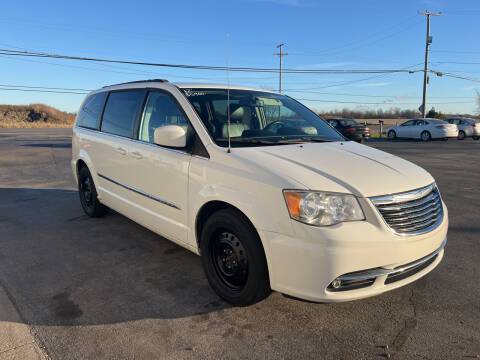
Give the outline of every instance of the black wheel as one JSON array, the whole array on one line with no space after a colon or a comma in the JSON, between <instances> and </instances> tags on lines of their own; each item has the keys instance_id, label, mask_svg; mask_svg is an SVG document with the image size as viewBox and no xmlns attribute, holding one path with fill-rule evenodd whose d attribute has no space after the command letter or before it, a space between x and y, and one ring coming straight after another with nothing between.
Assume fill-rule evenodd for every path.
<instances>
[{"instance_id":1,"label":"black wheel","mask_svg":"<svg viewBox=\"0 0 480 360\"><path fill-rule=\"evenodd\" d=\"M390 130L387 135L389 139L394 140L397 138L396 132L394 130Z\"/></svg>"},{"instance_id":2,"label":"black wheel","mask_svg":"<svg viewBox=\"0 0 480 360\"><path fill-rule=\"evenodd\" d=\"M460 130L458 134L458 140L464 140L465 138L465 132L461 130Z\"/></svg>"},{"instance_id":3,"label":"black wheel","mask_svg":"<svg viewBox=\"0 0 480 360\"><path fill-rule=\"evenodd\" d=\"M480 137L477 136L473 136L473 140L479 140Z\"/></svg>"},{"instance_id":4,"label":"black wheel","mask_svg":"<svg viewBox=\"0 0 480 360\"><path fill-rule=\"evenodd\" d=\"M362 143L364 141L362 140L364 139L360 138L356 140L354 140L358 143Z\"/></svg>"},{"instance_id":5,"label":"black wheel","mask_svg":"<svg viewBox=\"0 0 480 360\"><path fill-rule=\"evenodd\" d=\"M430 141L432 137L431 136L430 132L426 131L423 131L421 134L421 140L424 141Z\"/></svg>"},{"instance_id":6,"label":"black wheel","mask_svg":"<svg viewBox=\"0 0 480 360\"><path fill-rule=\"evenodd\" d=\"M100 217L106 214L108 208L104 205L99 202L97 193L93 179L87 167L84 167L80 169L78 177L78 187L80 200L82 207L84 211L88 216L95 217Z\"/></svg>"},{"instance_id":7,"label":"black wheel","mask_svg":"<svg viewBox=\"0 0 480 360\"><path fill-rule=\"evenodd\" d=\"M211 287L222 299L236 306L247 306L262 300L270 293L269 279L265 255L261 241L257 233L246 217L236 209L223 209L211 215L206 222L201 235L200 246L204 271Z\"/></svg>"}]
</instances>

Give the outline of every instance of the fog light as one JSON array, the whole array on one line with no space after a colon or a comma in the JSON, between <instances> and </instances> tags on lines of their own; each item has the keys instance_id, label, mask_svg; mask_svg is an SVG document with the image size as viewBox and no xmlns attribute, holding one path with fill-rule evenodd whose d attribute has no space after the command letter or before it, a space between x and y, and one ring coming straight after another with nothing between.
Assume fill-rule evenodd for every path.
<instances>
[{"instance_id":1,"label":"fog light","mask_svg":"<svg viewBox=\"0 0 480 360\"><path fill-rule=\"evenodd\" d=\"M337 278L338 279L333 280L331 284L332 287L336 289L340 288L341 286L341 280Z\"/></svg>"}]
</instances>

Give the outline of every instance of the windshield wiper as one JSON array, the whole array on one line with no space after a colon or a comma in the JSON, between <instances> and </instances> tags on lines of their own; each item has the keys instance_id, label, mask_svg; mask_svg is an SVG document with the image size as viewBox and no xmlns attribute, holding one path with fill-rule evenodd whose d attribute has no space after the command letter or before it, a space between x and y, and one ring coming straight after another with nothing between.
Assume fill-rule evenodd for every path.
<instances>
[{"instance_id":1,"label":"windshield wiper","mask_svg":"<svg viewBox=\"0 0 480 360\"><path fill-rule=\"evenodd\" d=\"M272 141L260 139L252 138L232 138L229 140L233 143L242 143L255 144L274 145L280 143L277 141ZM214 140L217 142L228 142L228 139L223 138L219 138ZM282 141L282 139L279 140Z\"/></svg>"},{"instance_id":2,"label":"windshield wiper","mask_svg":"<svg viewBox=\"0 0 480 360\"><path fill-rule=\"evenodd\" d=\"M294 140L298 142L335 142L340 140L329 139L313 137L301 137L303 138L298 138L292 139L290 140Z\"/></svg>"},{"instance_id":3,"label":"windshield wiper","mask_svg":"<svg viewBox=\"0 0 480 360\"><path fill-rule=\"evenodd\" d=\"M258 144L267 145L290 144L296 144L306 142L333 142L338 140L327 139L323 138L309 137L303 137L301 138L280 138L273 140L262 139L256 138L232 138L229 140L233 143L237 143ZM228 142L228 138L218 138L214 141L221 142Z\"/></svg>"}]
</instances>

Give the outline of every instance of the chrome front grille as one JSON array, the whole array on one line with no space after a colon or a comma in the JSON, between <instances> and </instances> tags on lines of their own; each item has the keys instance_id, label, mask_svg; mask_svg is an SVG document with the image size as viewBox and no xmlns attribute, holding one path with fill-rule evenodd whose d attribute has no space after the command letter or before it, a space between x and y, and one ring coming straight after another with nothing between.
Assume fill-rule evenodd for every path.
<instances>
[{"instance_id":1,"label":"chrome front grille","mask_svg":"<svg viewBox=\"0 0 480 360\"><path fill-rule=\"evenodd\" d=\"M412 191L404 193L375 197L370 199L379 212L382 216L386 223L393 232L400 235L414 235L429 232L438 226L441 222L443 218L443 209L441 199L436 185L433 184L426 187Z\"/></svg>"}]
</instances>

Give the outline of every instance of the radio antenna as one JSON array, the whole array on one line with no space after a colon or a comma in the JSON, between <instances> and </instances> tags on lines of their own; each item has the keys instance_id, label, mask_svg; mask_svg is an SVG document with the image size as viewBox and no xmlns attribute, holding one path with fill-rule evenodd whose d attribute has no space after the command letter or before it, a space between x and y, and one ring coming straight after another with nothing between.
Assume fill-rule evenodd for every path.
<instances>
[{"instance_id":1,"label":"radio antenna","mask_svg":"<svg viewBox=\"0 0 480 360\"><path fill-rule=\"evenodd\" d=\"M231 154L231 146L230 125L230 89L229 68L229 35L227 31L226 36L226 60L227 82L227 124L228 144L228 148L227 152Z\"/></svg>"}]
</instances>

